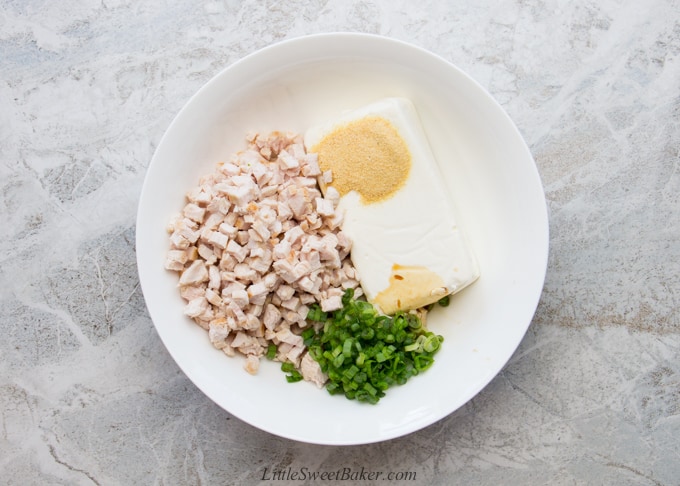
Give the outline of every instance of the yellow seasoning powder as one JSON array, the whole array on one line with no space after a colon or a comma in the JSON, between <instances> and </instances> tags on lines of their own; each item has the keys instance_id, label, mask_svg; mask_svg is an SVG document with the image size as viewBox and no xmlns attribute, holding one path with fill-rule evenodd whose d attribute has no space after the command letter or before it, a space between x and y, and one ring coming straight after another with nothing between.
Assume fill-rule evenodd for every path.
<instances>
[{"instance_id":1,"label":"yellow seasoning powder","mask_svg":"<svg viewBox=\"0 0 680 486\"><path fill-rule=\"evenodd\" d=\"M320 167L325 171L331 169L333 177L332 185L342 196L353 190L359 194L364 204L379 202L390 197L406 183L411 166L411 154L406 144L394 126L387 119L377 116L368 116L337 128L322 139L311 151L317 153Z\"/></svg>"}]
</instances>

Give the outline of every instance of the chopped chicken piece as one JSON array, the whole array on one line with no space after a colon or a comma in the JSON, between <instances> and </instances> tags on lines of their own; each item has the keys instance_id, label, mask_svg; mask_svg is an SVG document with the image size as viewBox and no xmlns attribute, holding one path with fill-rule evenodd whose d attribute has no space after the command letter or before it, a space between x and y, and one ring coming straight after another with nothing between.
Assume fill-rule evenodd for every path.
<instances>
[{"instance_id":1,"label":"chopped chicken piece","mask_svg":"<svg viewBox=\"0 0 680 486\"><path fill-rule=\"evenodd\" d=\"M234 290L231 295L231 299L239 308L243 309L248 306L249 302L249 296L247 291L243 290Z\"/></svg>"},{"instance_id":2,"label":"chopped chicken piece","mask_svg":"<svg viewBox=\"0 0 680 486\"><path fill-rule=\"evenodd\" d=\"M214 290L215 289L208 288L205 292L205 296L207 301L214 306L218 308L222 306L223 302L222 298L221 298L219 293Z\"/></svg>"},{"instance_id":3,"label":"chopped chicken piece","mask_svg":"<svg viewBox=\"0 0 680 486\"><path fill-rule=\"evenodd\" d=\"M209 280L208 284L208 288L215 289L219 289L221 285L221 275L218 267L211 264L208 268Z\"/></svg>"},{"instance_id":4,"label":"chopped chicken piece","mask_svg":"<svg viewBox=\"0 0 680 486\"><path fill-rule=\"evenodd\" d=\"M211 231L207 239L208 242L221 249L224 250L227 246L229 240L228 236L218 231Z\"/></svg>"},{"instance_id":5,"label":"chopped chicken piece","mask_svg":"<svg viewBox=\"0 0 680 486\"><path fill-rule=\"evenodd\" d=\"M298 168L300 166L300 162L293 156L284 150L279 153L279 160L284 168L285 170Z\"/></svg>"},{"instance_id":6,"label":"chopped chicken piece","mask_svg":"<svg viewBox=\"0 0 680 486\"><path fill-rule=\"evenodd\" d=\"M258 354L258 351L260 351L260 344L257 338L250 335L243 331L238 331L231 345L245 354Z\"/></svg>"},{"instance_id":7,"label":"chopped chicken piece","mask_svg":"<svg viewBox=\"0 0 680 486\"><path fill-rule=\"evenodd\" d=\"M283 301L287 300L292 298L295 292L295 289L289 285L281 284L275 292L278 297Z\"/></svg>"},{"instance_id":8,"label":"chopped chicken piece","mask_svg":"<svg viewBox=\"0 0 680 486\"><path fill-rule=\"evenodd\" d=\"M318 176L322 173L319 166L318 161L318 154L314 153L309 153L311 154L306 154L305 159L307 163L302 169L302 173L305 177L309 177L309 178Z\"/></svg>"},{"instance_id":9,"label":"chopped chicken piece","mask_svg":"<svg viewBox=\"0 0 680 486\"><path fill-rule=\"evenodd\" d=\"M209 214L209 215L202 225L203 227L209 230L213 230L219 226L222 222L224 218L224 214L218 212L214 212ZM227 200L222 199L225 201Z\"/></svg>"},{"instance_id":10,"label":"chopped chicken piece","mask_svg":"<svg viewBox=\"0 0 680 486\"><path fill-rule=\"evenodd\" d=\"M289 261L285 260L278 260L273 263L273 267L276 271L286 283L290 284L294 282L299 278L296 275L295 270L293 266Z\"/></svg>"},{"instance_id":11,"label":"chopped chicken piece","mask_svg":"<svg viewBox=\"0 0 680 486\"><path fill-rule=\"evenodd\" d=\"M259 281L254 283L248 287L247 292L251 303L256 303L254 302L262 298L266 298L268 292L267 287L263 281Z\"/></svg>"},{"instance_id":12,"label":"chopped chicken piece","mask_svg":"<svg viewBox=\"0 0 680 486\"><path fill-rule=\"evenodd\" d=\"M300 357L305 351L306 349L304 345L294 346L285 354L286 359L294 364L299 368Z\"/></svg>"},{"instance_id":13,"label":"chopped chicken piece","mask_svg":"<svg viewBox=\"0 0 680 486\"><path fill-rule=\"evenodd\" d=\"M290 244L292 248L297 248L301 247L301 241L305 234L304 230L299 227L301 226L295 226L290 229L286 231L285 238ZM300 243L300 245L297 244Z\"/></svg>"},{"instance_id":14,"label":"chopped chicken piece","mask_svg":"<svg viewBox=\"0 0 680 486\"><path fill-rule=\"evenodd\" d=\"M187 252L183 250L170 250L167 255L166 259L165 268L169 270L182 271L188 259L187 256Z\"/></svg>"},{"instance_id":15,"label":"chopped chicken piece","mask_svg":"<svg viewBox=\"0 0 680 486\"><path fill-rule=\"evenodd\" d=\"M184 216L198 223L202 223L205 215L206 210L198 205L193 203L188 203L184 208L183 212Z\"/></svg>"},{"instance_id":16,"label":"chopped chicken piece","mask_svg":"<svg viewBox=\"0 0 680 486\"><path fill-rule=\"evenodd\" d=\"M319 197L315 198L315 203L316 209L319 214L323 216L332 216L335 212L335 208L333 202L329 200Z\"/></svg>"},{"instance_id":17,"label":"chopped chicken piece","mask_svg":"<svg viewBox=\"0 0 680 486\"><path fill-rule=\"evenodd\" d=\"M259 367L260 361L258 357L254 355L247 355L244 367L245 370L252 375L258 374Z\"/></svg>"},{"instance_id":18,"label":"chopped chicken piece","mask_svg":"<svg viewBox=\"0 0 680 486\"><path fill-rule=\"evenodd\" d=\"M248 249L240 245L234 240L230 240L226 246L226 251L235 258L240 263L244 261L248 253Z\"/></svg>"},{"instance_id":19,"label":"chopped chicken piece","mask_svg":"<svg viewBox=\"0 0 680 486\"><path fill-rule=\"evenodd\" d=\"M320 388L324 385L328 378L322 371L318 363L306 352L301 360L300 367L300 371L304 379L315 384Z\"/></svg>"},{"instance_id":20,"label":"chopped chicken piece","mask_svg":"<svg viewBox=\"0 0 680 486\"><path fill-rule=\"evenodd\" d=\"M202 260L195 260L189 267L182 272L179 282L180 286L189 285L204 282L209 280L209 276L208 271L205 264Z\"/></svg>"},{"instance_id":21,"label":"chopped chicken piece","mask_svg":"<svg viewBox=\"0 0 680 486\"><path fill-rule=\"evenodd\" d=\"M196 298L204 296L206 292L206 286L203 284L198 284L196 285L192 285L184 286L180 287L180 296L188 302Z\"/></svg>"},{"instance_id":22,"label":"chopped chicken piece","mask_svg":"<svg viewBox=\"0 0 680 486\"><path fill-rule=\"evenodd\" d=\"M229 335L230 331L224 318L212 320L209 325L209 338L211 342L216 348L221 349L226 346L226 340Z\"/></svg>"},{"instance_id":23,"label":"chopped chicken piece","mask_svg":"<svg viewBox=\"0 0 680 486\"><path fill-rule=\"evenodd\" d=\"M199 256L206 261L206 264L211 265L217 261L217 257L212 247L207 245L203 243L200 243L197 249L198 256Z\"/></svg>"},{"instance_id":24,"label":"chopped chicken piece","mask_svg":"<svg viewBox=\"0 0 680 486\"><path fill-rule=\"evenodd\" d=\"M294 296L289 299L282 301L281 306L282 307L284 308L292 311L296 311L300 305L300 301L299 297Z\"/></svg>"},{"instance_id":25,"label":"chopped chicken piece","mask_svg":"<svg viewBox=\"0 0 680 486\"><path fill-rule=\"evenodd\" d=\"M291 332L288 327L284 327L277 332L276 333L275 337L282 342L290 344L294 346L299 346L303 344L303 339L302 337Z\"/></svg>"},{"instance_id":26,"label":"chopped chicken piece","mask_svg":"<svg viewBox=\"0 0 680 486\"><path fill-rule=\"evenodd\" d=\"M263 323L266 328L270 330L274 330L281 320L281 313L277 307L269 303L264 310Z\"/></svg>"},{"instance_id":27,"label":"chopped chicken piece","mask_svg":"<svg viewBox=\"0 0 680 486\"><path fill-rule=\"evenodd\" d=\"M342 300L340 296L331 296L321 300L320 305L323 312L330 312L342 308Z\"/></svg>"},{"instance_id":28,"label":"chopped chicken piece","mask_svg":"<svg viewBox=\"0 0 680 486\"><path fill-rule=\"evenodd\" d=\"M209 307L209 303L205 297L201 296L191 300L185 307L184 312L187 316L194 318L200 316L206 312Z\"/></svg>"},{"instance_id":29,"label":"chopped chicken piece","mask_svg":"<svg viewBox=\"0 0 680 486\"><path fill-rule=\"evenodd\" d=\"M271 265L271 260L267 260L262 258L252 258L249 263L252 269L256 271L260 275L267 272Z\"/></svg>"},{"instance_id":30,"label":"chopped chicken piece","mask_svg":"<svg viewBox=\"0 0 680 486\"><path fill-rule=\"evenodd\" d=\"M335 187L329 185L326 189L325 195L325 199L329 201L335 206L337 206L340 200L340 195L338 191Z\"/></svg>"},{"instance_id":31,"label":"chopped chicken piece","mask_svg":"<svg viewBox=\"0 0 680 486\"><path fill-rule=\"evenodd\" d=\"M273 251L273 257L279 260L288 259L291 254L292 248L291 243L285 239L275 245Z\"/></svg>"}]
</instances>

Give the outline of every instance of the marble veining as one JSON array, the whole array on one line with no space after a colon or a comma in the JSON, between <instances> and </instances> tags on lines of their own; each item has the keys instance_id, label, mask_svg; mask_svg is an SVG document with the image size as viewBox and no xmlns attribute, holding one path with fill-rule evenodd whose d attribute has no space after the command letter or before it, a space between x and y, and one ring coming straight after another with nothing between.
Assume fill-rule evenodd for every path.
<instances>
[{"instance_id":1,"label":"marble veining","mask_svg":"<svg viewBox=\"0 0 680 486\"><path fill-rule=\"evenodd\" d=\"M672 485L680 483L680 4L677 0L511 0L443 2L304 0L145 1L117 0L86 1L0 0L0 327L0 476L5 484L316 484L312 479L290 479L291 471L355 471L416 472L411 484L605 484ZM145 171L164 130L187 99L222 68L270 43L311 33L332 31L370 32L404 40L429 49L464 69L494 96L514 120L536 159L550 211L550 257L544 291L531 328L507 366L480 394L452 415L421 431L388 442L356 447L313 446L275 437L247 425L213 404L185 377L163 347L148 316L138 282L134 246L135 213ZM356 484L383 484L358 477Z\"/></svg>"}]
</instances>

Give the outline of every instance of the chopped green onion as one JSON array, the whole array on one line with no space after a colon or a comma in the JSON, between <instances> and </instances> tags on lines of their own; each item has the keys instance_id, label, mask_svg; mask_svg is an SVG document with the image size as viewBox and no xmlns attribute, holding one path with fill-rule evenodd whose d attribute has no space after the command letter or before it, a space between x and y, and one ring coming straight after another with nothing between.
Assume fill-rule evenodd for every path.
<instances>
[{"instance_id":1,"label":"chopped green onion","mask_svg":"<svg viewBox=\"0 0 680 486\"><path fill-rule=\"evenodd\" d=\"M371 395L374 396L377 394L377 390L369 383L365 383L363 388Z\"/></svg>"},{"instance_id":2,"label":"chopped green onion","mask_svg":"<svg viewBox=\"0 0 680 486\"><path fill-rule=\"evenodd\" d=\"M422 323L420 319L416 316L415 315L409 314L410 318L409 316L408 323L410 328L414 330L418 330L422 328Z\"/></svg>"},{"instance_id":3,"label":"chopped green onion","mask_svg":"<svg viewBox=\"0 0 680 486\"><path fill-rule=\"evenodd\" d=\"M353 299L353 289L348 289L342 297L343 308L324 314L317 305L311 305L307 320L324 322L323 328L316 331L311 327L302 334L310 354L319 364L321 369L328 377L326 388L329 394L344 394L346 398L376 404L390 386L404 384L410 378L429 368L434 360L434 355L440 349L443 338L425 329L417 315L401 312L392 317L380 315L369 302Z\"/></svg>"},{"instance_id":4,"label":"chopped green onion","mask_svg":"<svg viewBox=\"0 0 680 486\"><path fill-rule=\"evenodd\" d=\"M440 342L437 336L433 335L426 338L423 344L423 350L429 353L433 353L434 352L439 348Z\"/></svg>"},{"instance_id":5,"label":"chopped green onion","mask_svg":"<svg viewBox=\"0 0 680 486\"><path fill-rule=\"evenodd\" d=\"M364 328L361 332L360 337L365 340L370 340L374 337L375 333L375 331L370 327L366 327L368 328Z\"/></svg>"},{"instance_id":6,"label":"chopped green onion","mask_svg":"<svg viewBox=\"0 0 680 486\"><path fill-rule=\"evenodd\" d=\"M270 344L267 349L266 356L268 359L272 360L275 358L277 350L277 346L274 344Z\"/></svg>"},{"instance_id":7,"label":"chopped green onion","mask_svg":"<svg viewBox=\"0 0 680 486\"><path fill-rule=\"evenodd\" d=\"M336 368L340 368L342 365L344 361L345 356L343 354L339 354L341 355L336 356L333 361L333 366Z\"/></svg>"},{"instance_id":8,"label":"chopped green onion","mask_svg":"<svg viewBox=\"0 0 680 486\"><path fill-rule=\"evenodd\" d=\"M323 312L318 304L312 304L309 309L307 316L307 320L318 322L325 322L327 319L327 313Z\"/></svg>"},{"instance_id":9,"label":"chopped green onion","mask_svg":"<svg viewBox=\"0 0 680 486\"><path fill-rule=\"evenodd\" d=\"M411 344L404 347L404 351L409 352L418 350L420 348L420 344L417 342L415 342Z\"/></svg>"},{"instance_id":10,"label":"chopped green onion","mask_svg":"<svg viewBox=\"0 0 680 486\"><path fill-rule=\"evenodd\" d=\"M301 336L306 347L307 346L311 343L311 342L315 334L315 331L313 327L310 327L306 329L301 333Z\"/></svg>"},{"instance_id":11,"label":"chopped green onion","mask_svg":"<svg viewBox=\"0 0 680 486\"><path fill-rule=\"evenodd\" d=\"M449 305L450 301L450 295L447 295L438 300L438 304L443 307L447 307Z\"/></svg>"},{"instance_id":12,"label":"chopped green onion","mask_svg":"<svg viewBox=\"0 0 680 486\"><path fill-rule=\"evenodd\" d=\"M301 381L303 378L301 374L297 370L286 376L286 378L287 382L292 383Z\"/></svg>"},{"instance_id":13,"label":"chopped green onion","mask_svg":"<svg viewBox=\"0 0 680 486\"><path fill-rule=\"evenodd\" d=\"M351 357L352 350L352 346L353 342L351 338L346 338L343 344L342 353L345 357Z\"/></svg>"},{"instance_id":14,"label":"chopped green onion","mask_svg":"<svg viewBox=\"0 0 680 486\"><path fill-rule=\"evenodd\" d=\"M293 363L288 362L284 362L281 366L281 370L284 372L290 372L295 371L295 367Z\"/></svg>"},{"instance_id":15,"label":"chopped green onion","mask_svg":"<svg viewBox=\"0 0 680 486\"><path fill-rule=\"evenodd\" d=\"M303 378L301 374L295 367L293 363L288 362L284 362L281 366L281 370L285 373L287 373L286 380L290 383L301 381Z\"/></svg>"}]
</instances>

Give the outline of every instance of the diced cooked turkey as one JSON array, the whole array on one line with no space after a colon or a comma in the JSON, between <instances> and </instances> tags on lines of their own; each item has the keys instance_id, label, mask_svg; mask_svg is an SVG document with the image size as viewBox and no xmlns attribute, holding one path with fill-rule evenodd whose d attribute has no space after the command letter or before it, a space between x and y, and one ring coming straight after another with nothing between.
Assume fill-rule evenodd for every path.
<instances>
[{"instance_id":1,"label":"diced cooked turkey","mask_svg":"<svg viewBox=\"0 0 680 486\"><path fill-rule=\"evenodd\" d=\"M226 246L226 251L236 259L239 263L244 261L249 251L244 247L240 245L233 239L231 239Z\"/></svg>"},{"instance_id":2,"label":"diced cooked turkey","mask_svg":"<svg viewBox=\"0 0 680 486\"><path fill-rule=\"evenodd\" d=\"M282 166L287 170L292 169L299 168L300 164L299 160L285 150L284 150L279 153L279 160Z\"/></svg>"},{"instance_id":3,"label":"diced cooked turkey","mask_svg":"<svg viewBox=\"0 0 680 486\"><path fill-rule=\"evenodd\" d=\"M325 199L329 201L336 207L340 200L340 195L336 188L332 186L328 186L326 189L325 194Z\"/></svg>"},{"instance_id":4,"label":"diced cooked turkey","mask_svg":"<svg viewBox=\"0 0 680 486\"><path fill-rule=\"evenodd\" d=\"M300 371L304 379L315 384L320 388L324 385L327 380L327 376L322 371L319 365L310 355L307 351L301 359L300 367Z\"/></svg>"},{"instance_id":5,"label":"diced cooked turkey","mask_svg":"<svg viewBox=\"0 0 680 486\"><path fill-rule=\"evenodd\" d=\"M209 303L205 297L201 296L193 299L186 305L184 312L186 315L193 318L198 317L205 313L209 307Z\"/></svg>"},{"instance_id":6,"label":"diced cooked turkey","mask_svg":"<svg viewBox=\"0 0 680 486\"><path fill-rule=\"evenodd\" d=\"M247 292L249 297L250 303L254 305L258 305L262 306L266 301L268 294L268 288L266 284L263 280L261 280L254 283L248 287Z\"/></svg>"},{"instance_id":7,"label":"diced cooked turkey","mask_svg":"<svg viewBox=\"0 0 680 486\"><path fill-rule=\"evenodd\" d=\"M294 346L301 346L303 343L303 338L299 335L292 333L288 327L282 327L282 329L275 333L276 338L283 342L290 344Z\"/></svg>"},{"instance_id":8,"label":"diced cooked turkey","mask_svg":"<svg viewBox=\"0 0 680 486\"><path fill-rule=\"evenodd\" d=\"M323 196L317 185L332 182L332 173L320 171L316 154L306 154L300 135L275 132L267 136L248 135L248 147L217 167L216 171L201 178L198 185L186 194L187 202L182 211L167 225L171 247L166 256L165 268L179 273L179 293L186 301L185 313L208 332L210 342L229 356L239 353L245 356L244 368L251 374L257 373L260 358L271 344L277 347L276 360L291 362L301 371L305 379L321 386L326 380L318 365L307 352L300 332L308 326L306 317L310 304L317 302L326 311L342 307L341 297L345 289L354 288L356 295L361 295L358 278L349 258L351 242L340 229L344 215L338 207L340 196L334 188L327 186Z\"/></svg>"},{"instance_id":9,"label":"diced cooked turkey","mask_svg":"<svg viewBox=\"0 0 680 486\"><path fill-rule=\"evenodd\" d=\"M264 310L263 323L266 328L273 331L277 327L281 320L281 312L276 306L272 304L268 304Z\"/></svg>"},{"instance_id":10,"label":"diced cooked turkey","mask_svg":"<svg viewBox=\"0 0 680 486\"><path fill-rule=\"evenodd\" d=\"M212 289L219 289L221 285L221 275L218 267L214 265L211 265L208 267L209 279L208 287Z\"/></svg>"},{"instance_id":11,"label":"diced cooked turkey","mask_svg":"<svg viewBox=\"0 0 680 486\"><path fill-rule=\"evenodd\" d=\"M273 266L276 272L286 283L291 284L298 280L298 277L296 276L295 269L292 263L287 260L284 259L280 260L274 261Z\"/></svg>"},{"instance_id":12,"label":"diced cooked turkey","mask_svg":"<svg viewBox=\"0 0 680 486\"><path fill-rule=\"evenodd\" d=\"M335 207L333 202L327 199L322 198L318 196L315 200L315 206L318 213L323 216L332 216L335 212Z\"/></svg>"},{"instance_id":13,"label":"diced cooked turkey","mask_svg":"<svg viewBox=\"0 0 680 486\"><path fill-rule=\"evenodd\" d=\"M236 334L231 346L246 355L252 354L258 356L262 356L264 349L258 338L249 334L244 331L238 331Z\"/></svg>"},{"instance_id":14,"label":"diced cooked turkey","mask_svg":"<svg viewBox=\"0 0 680 486\"><path fill-rule=\"evenodd\" d=\"M310 153L305 155L306 164L303 168L301 172L306 177L315 177L321 175L321 171L318 162L318 154L314 153Z\"/></svg>"},{"instance_id":15,"label":"diced cooked turkey","mask_svg":"<svg viewBox=\"0 0 680 486\"><path fill-rule=\"evenodd\" d=\"M182 271L188 259L187 256L187 252L184 250L170 250L167 255L166 259L165 268L169 270Z\"/></svg>"},{"instance_id":16,"label":"diced cooked turkey","mask_svg":"<svg viewBox=\"0 0 680 486\"><path fill-rule=\"evenodd\" d=\"M218 308L222 306L223 301L219 293L214 290L215 289L209 288L205 290L205 296L207 301L214 306L218 307Z\"/></svg>"},{"instance_id":17,"label":"diced cooked turkey","mask_svg":"<svg viewBox=\"0 0 680 486\"><path fill-rule=\"evenodd\" d=\"M234 290L231 295L232 302L242 309L246 308L250 304L248 292L245 290Z\"/></svg>"},{"instance_id":18,"label":"diced cooked turkey","mask_svg":"<svg viewBox=\"0 0 680 486\"><path fill-rule=\"evenodd\" d=\"M278 297L283 301L287 300L292 298L295 292L295 288L289 285L282 284L277 288L275 292Z\"/></svg>"},{"instance_id":19,"label":"diced cooked turkey","mask_svg":"<svg viewBox=\"0 0 680 486\"><path fill-rule=\"evenodd\" d=\"M322 311L327 312L333 311L342 308L342 301L340 296L331 296L321 300L320 304Z\"/></svg>"},{"instance_id":20,"label":"diced cooked turkey","mask_svg":"<svg viewBox=\"0 0 680 486\"><path fill-rule=\"evenodd\" d=\"M246 361L244 365L244 369L249 373L253 375L257 374L259 367L260 360L259 360L258 356L250 354L246 356Z\"/></svg>"},{"instance_id":21,"label":"diced cooked turkey","mask_svg":"<svg viewBox=\"0 0 680 486\"><path fill-rule=\"evenodd\" d=\"M204 282L209 280L209 273L203 260L195 260L189 267L182 271L179 281L180 286L189 285Z\"/></svg>"},{"instance_id":22,"label":"diced cooked turkey","mask_svg":"<svg viewBox=\"0 0 680 486\"><path fill-rule=\"evenodd\" d=\"M307 350L303 343L302 345L294 346L289 349L285 354L285 359L290 362L294 364L298 369L300 365L300 356Z\"/></svg>"},{"instance_id":23,"label":"diced cooked turkey","mask_svg":"<svg viewBox=\"0 0 680 486\"><path fill-rule=\"evenodd\" d=\"M226 346L226 340L229 335L229 330L225 317L220 319L215 319L209 323L209 338L211 342L216 348L221 349Z\"/></svg>"},{"instance_id":24,"label":"diced cooked turkey","mask_svg":"<svg viewBox=\"0 0 680 486\"><path fill-rule=\"evenodd\" d=\"M218 231L211 231L208 236L207 242L212 244L216 247L223 250L225 249L229 240L228 236Z\"/></svg>"},{"instance_id":25,"label":"diced cooked turkey","mask_svg":"<svg viewBox=\"0 0 680 486\"><path fill-rule=\"evenodd\" d=\"M206 209L201 207L194 203L188 203L184 208L183 212L184 216L198 223L202 223L205 215Z\"/></svg>"},{"instance_id":26,"label":"diced cooked turkey","mask_svg":"<svg viewBox=\"0 0 680 486\"><path fill-rule=\"evenodd\" d=\"M194 285L184 286L180 287L180 296L188 302L196 298L204 296L206 292L206 286L203 284L198 284Z\"/></svg>"}]
</instances>

